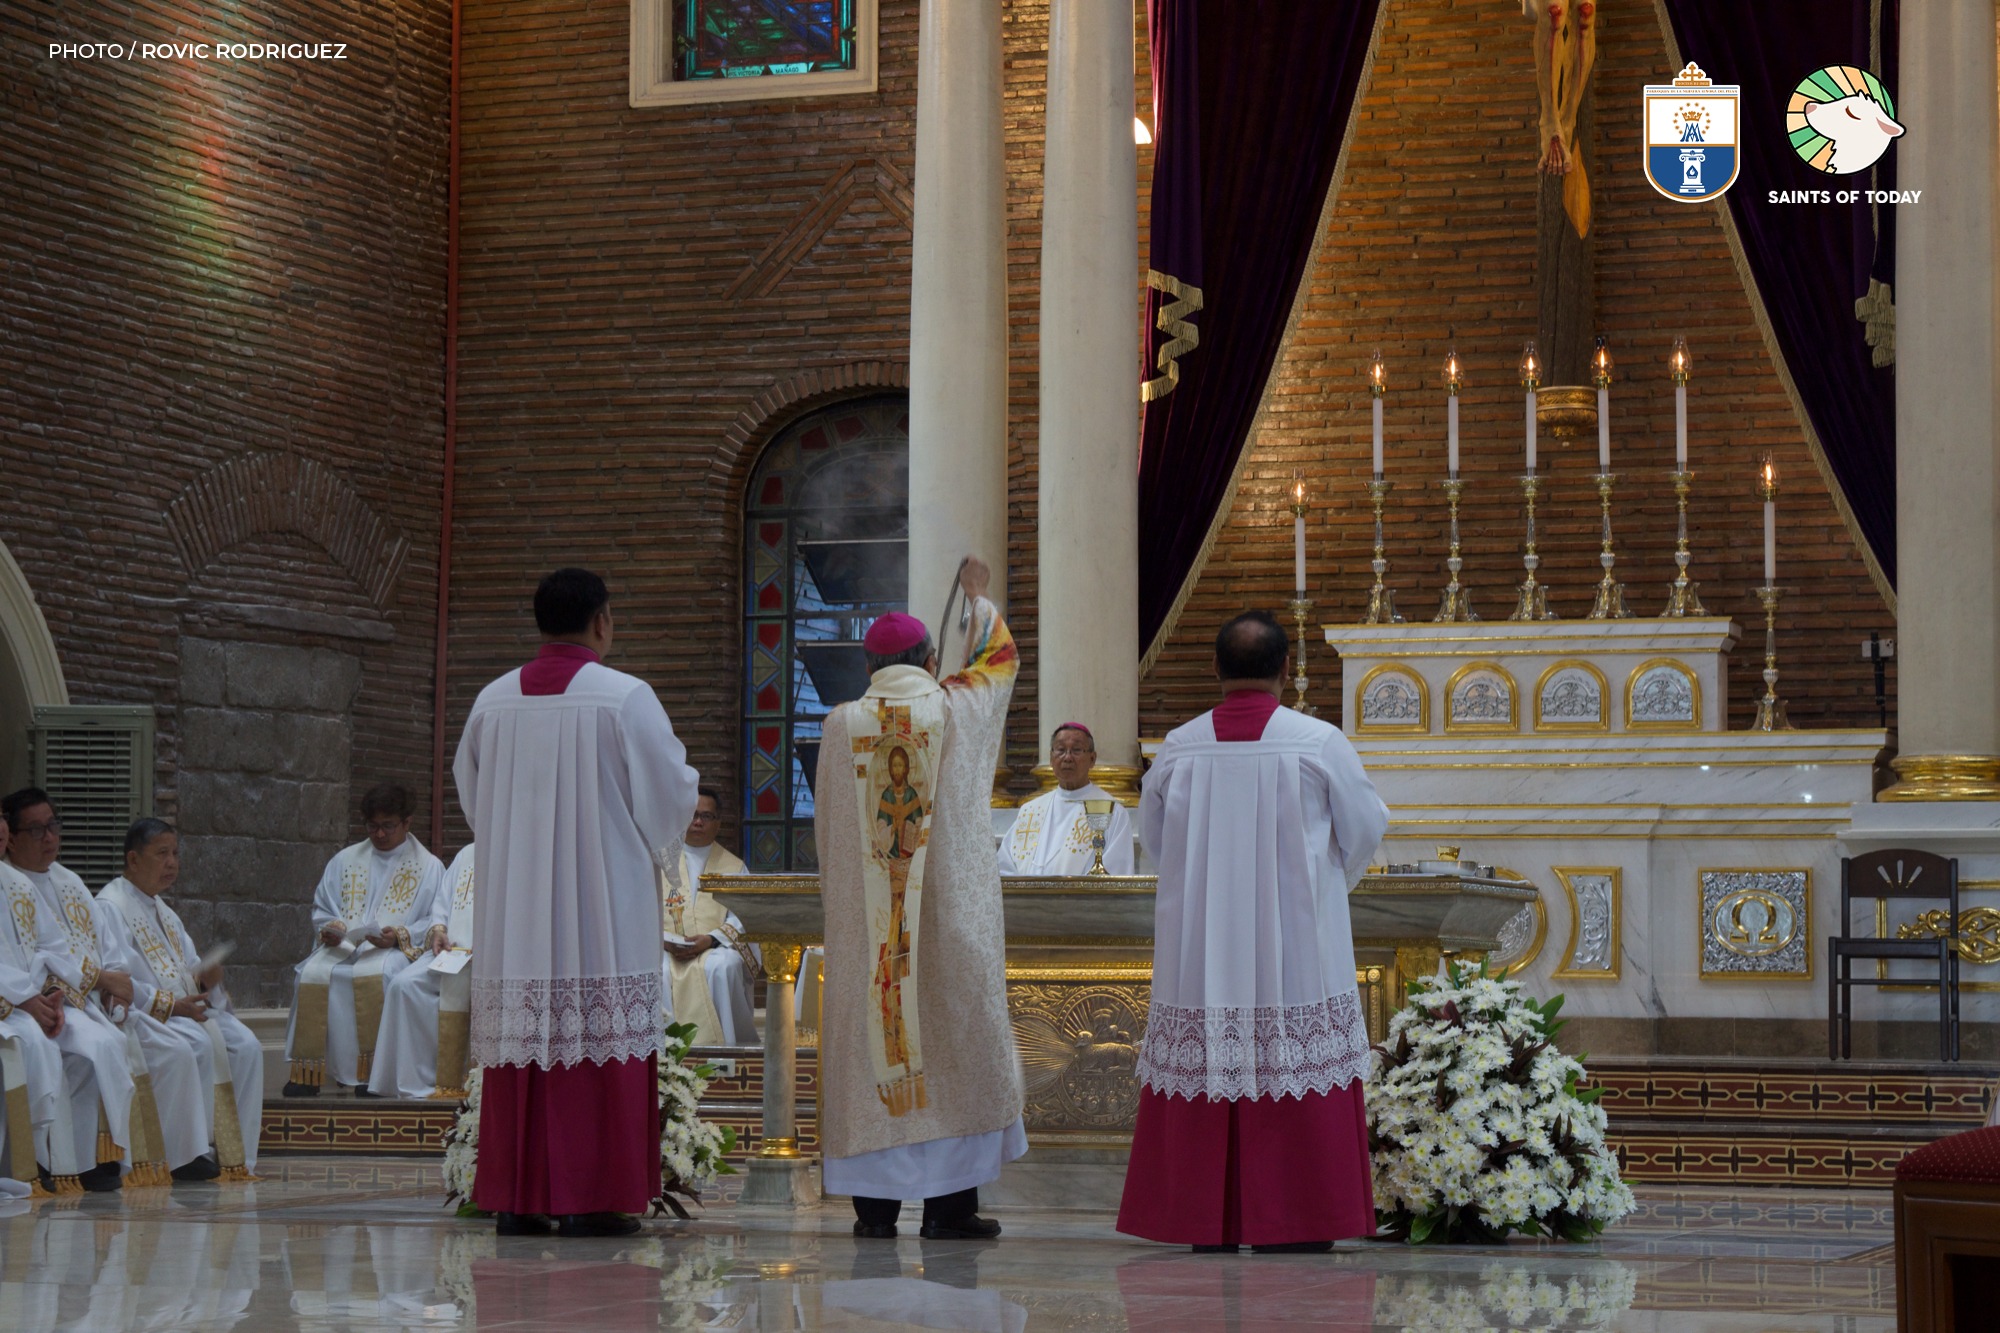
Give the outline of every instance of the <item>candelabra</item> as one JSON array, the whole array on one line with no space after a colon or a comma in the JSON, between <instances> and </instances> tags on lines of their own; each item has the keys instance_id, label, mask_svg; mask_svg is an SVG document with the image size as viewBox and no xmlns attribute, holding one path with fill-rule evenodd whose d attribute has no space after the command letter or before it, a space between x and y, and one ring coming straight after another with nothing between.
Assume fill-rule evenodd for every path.
<instances>
[{"instance_id":1,"label":"candelabra","mask_svg":"<svg viewBox=\"0 0 2000 1333\"><path fill-rule=\"evenodd\" d=\"M1385 586L1384 578L1388 565L1384 552L1383 523L1384 503L1394 484L1378 476L1368 483L1374 513L1374 552L1371 564L1374 575L1364 624L1403 623L1404 618L1395 611L1393 590Z\"/></svg>"},{"instance_id":2,"label":"candelabra","mask_svg":"<svg viewBox=\"0 0 2000 1333\"><path fill-rule=\"evenodd\" d=\"M1523 561L1527 576L1519 587L1516 607L1509 619L1513 621L1553 620L1559 618L1547 608L1547 588L1538 582L1536 575L1539 559L1536 549L1535 507L1539 488L1539 478L1531 473L1521 478L1526 507L1526 543Z\"/></svg>"},{"instance_id":3,"label":"candelabra","mask_svg":"<svg viewBox=\"0 0 2000 1333\"><path fill-rule=\"evenodd\" d=\"M1754 589L1765 610L1766 626L1765 666L1762 675L1767 689L1759 702L1752 729L1762 731L1791 730L1784 701L1777 696L1775 687L1778 679L1775 626L1782 590L1775 586L1765 586Z\"/></svg>"},{"instance_id":4,"label":"candelabra","mask_svg":"<svg viewBox=\"0 0 2000 1333\"><path fill-rule=\"evenodd\" d=\"M1307 702L1308 677L1306 663L1306 645L1308 616L1313 604L1309 598L1301 596L1293 599L1290 604L1297 629L1294 663L1295 667L1293 682L1296 694L1294 710L1309 716L1316 716L1317 709Z\"/></svg>"},{"instance_id":5,"label":"candelabra","mask_svg":"<svg viewBox=\"0 0 2000 1333\"><path fill-rule=\"evenodd\" d=\"M1632 613L1625 604L1623 585L1616 581L1613 571L1615 556L1610 505L1616 475L1607 471L1597 475L1596 479L1600 496L1602 520L1600 562L1604 572L1598 585L1593 606L1588 618L1594 620L1631 618Z\"/></svg>"},{"instance_id":6,"label":"candelabra","mask_svg":"<svg viewBox=\"0 0 2000 1333\"><path fill-rule=\"evenodd\" d=\"M1693 474L1683 468L1671 474L1675 489L1678 514L1677 546L1674 558L1677 566L1677 575L1670 587L1669 601L1660 618L1698 617L1706 614L1698 595L1698 585L1688 578L1688 567L1691 559L1687 527L1687 506Z\"/></svg>"},{"instance_id":7,"label":"candelabra","mask_svg":"<svg viewBox=\"0 0 2000 1333\"><path fill-rule=\"evenodd\" d=\"M1450 510L1449 555L1446 564L1451 576L1449 584L1443 592L1439 610L1434 619L1435 623L1475 622L1479 618L1470 607L1469 592L1460 585L1459 578L1462 567L1458 512L1464 482L1454 476L1443 482Z\"/></svg>"}]
</instances>

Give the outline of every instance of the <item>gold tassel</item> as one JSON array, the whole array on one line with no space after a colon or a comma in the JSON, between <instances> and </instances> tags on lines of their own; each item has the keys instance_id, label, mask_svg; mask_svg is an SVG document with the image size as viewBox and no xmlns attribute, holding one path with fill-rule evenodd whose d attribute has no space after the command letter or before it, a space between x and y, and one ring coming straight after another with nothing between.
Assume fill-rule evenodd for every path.
<instances>
[{"instance_id":1,"label":"gold tassel","mask_svg":"<svg viewBox=\"0 0 2000 1333\"><path fill-rule=\"evenodd\" d=\"M100 1129L97 1138L96 1159L99 1164L123 1161L124 1156L107 1130Z\"/></svg>"},{"instance_id":2,"label":"gold tassel","mask_svg":"<svg viewBox=\"0 0 2000 1333\"><path fill-rule=\"evenodd\" d=\"M357 1062L357 1085L365 1089L372 1077L372 1052L363 1052L358 1055Z\"/></svg>"},{"instance_id":3,"label":"gold tassel","mask_svg":"<svg viewBox=\"0 0 2000 1333\"><path fill-rule=\"evenodd\" d=\"M288 1082L317 1088L322 1086L324 1075L324 1061L316 1060L294 1060L290 1062Z\"/></svg>"},{"instance_id":4,"label":"gold tassel","mask_svg":"<svg viewBox=\"0 0 2000 1333\"><path fill-rule=\"evenodd\" d=\"M82 1195L85 1191L78 1177L74 1175L54 1176L55 1191L56 1195Z\"/></svg>"},{"instance_id":5,"label":"gold tassel","mask_svg":"<svg viewBox=\"0 0 2000 1333\"><path fill-rule=\"evenodd\" d=\"M29 1197L33 1200L38 1200L54 1198L56 1194L43 1185L38 1175L29 1182L31 1192Z\"/></svg>"},{"instance_id":6,"label":"gold tassel","mask_svg":"<svg viewBox=\"0 0 2000 1333\"><path fill-rule=\"evenodd\" d=\"M251 1174L246 1166L237 1165L223 1167L217 1179L223 1183L253 1183L263 1180L263 1177Z\"/></svg>"}]
</instances>

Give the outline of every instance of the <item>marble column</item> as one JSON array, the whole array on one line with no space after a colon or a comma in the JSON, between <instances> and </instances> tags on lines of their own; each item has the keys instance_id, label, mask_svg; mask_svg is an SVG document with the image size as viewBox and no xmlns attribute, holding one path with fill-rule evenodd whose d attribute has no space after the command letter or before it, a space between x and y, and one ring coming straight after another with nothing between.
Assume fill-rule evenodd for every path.
<instances>
[{"instance_id":1,"label":"marble column","mask_svg":"<svg viewBox=\"0 0 2000 1333\"><path fill-rule=\"evenodd\" d=\"M2000 401L1995 369L2000 366L2000 198L1996 198L1996 162L2000 148L1994 9L1990 3L1907 4L1902 10L1898 117L1909 129L1896 143L1899 188L1923 191L1919 203L1897 205L1896 321L1898 542L1899 781L1882 800L2000 801L2000 538Z\"/></svg>"},{"instance_id":2,"label":"marble column","mask_svg":"<svg viewBox=\"0 0 2000 1333\"><path fill-rule=\"evenodd\" d=\"M922 0L919 34L910 362L909 611L929 623L948 654L958 649L931 619L942 611L961 558L978 553L994 567L992 600L1005 605L1007 546L1007 324L1000 6L989 0Z\"/></svg>"},{"instance_id":3,"label":"marble column","mask_svg":"<svg viewBox=\"0 0 2000 1333\"><path fill-rule=\"evenodd\" d=\"M1039 677L1039 745L1045 748L1051 727L1073 719L1093 728L1099 757L1098 781L1115 792L1137 779L1137 466L1139 411L1139 287L1134 116L1134 38L1131 6L1095 0L1053 0L1050 13L1040 321L1037 654Z\"/></svg>"}]
</instances>

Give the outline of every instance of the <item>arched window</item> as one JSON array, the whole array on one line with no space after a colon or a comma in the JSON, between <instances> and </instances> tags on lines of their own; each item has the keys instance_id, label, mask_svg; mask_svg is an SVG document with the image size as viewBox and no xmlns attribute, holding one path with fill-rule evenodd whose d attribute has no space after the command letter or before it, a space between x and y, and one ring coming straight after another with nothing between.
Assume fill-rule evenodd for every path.
<instances>
[{"instance_id":1,"label":"arched window","mask_svg":"<svg viewBox=\"0 0 2000 1333\"><path fill-rule=\"evenodd\" d=\"M859 640L874 616L906 609L908 399L895 395L845 401L810 413L787 428L767 447L750 481L746 499L746 558L743 842L745 859L754 873L817 868L811 817L822 721L831 706L860 696L869 679Z\"/></svg>"}]
</instances>

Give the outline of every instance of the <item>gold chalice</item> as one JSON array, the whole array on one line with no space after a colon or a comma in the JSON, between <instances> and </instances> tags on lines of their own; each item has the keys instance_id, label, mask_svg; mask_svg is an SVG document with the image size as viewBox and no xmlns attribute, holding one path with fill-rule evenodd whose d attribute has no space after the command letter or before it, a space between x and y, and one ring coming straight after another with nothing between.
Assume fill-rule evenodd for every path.
<instances>
[{"instance_id":1,"label":"gold chalice","mask_svg":"<svg viewBox=\"0 0 2000 1333\"><path fill-rule=\"evenodd\" d=\"M1083 803L1087 825L1091 829L1094 852L1094 865L1087 873L1094 876L1104 876L1109 874L1103 860L1106 838L1116 801L1111 799L1086 799Z\"/></svg>"}]
</instances>

